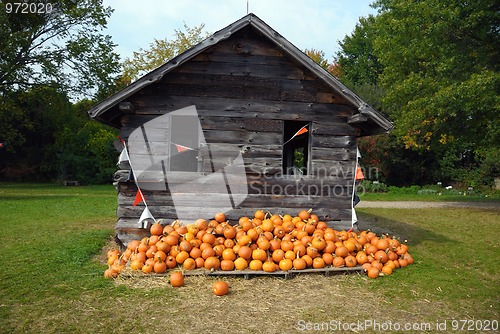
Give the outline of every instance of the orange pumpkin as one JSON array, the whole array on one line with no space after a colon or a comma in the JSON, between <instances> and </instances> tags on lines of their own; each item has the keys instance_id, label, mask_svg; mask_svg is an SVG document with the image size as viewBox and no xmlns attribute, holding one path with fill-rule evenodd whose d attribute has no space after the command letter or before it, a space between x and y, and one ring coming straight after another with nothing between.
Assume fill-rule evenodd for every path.
<instances>
[{"instance_id":1,"label":"orange pumpkin","mask_svg":"<svg viewBox=\"0 0 500 334\"><path fill-rule=\"evenodd\" d=\"M322 257L325 263L325 267L326 266L332 265L334 257L331 253L323 253L321 257Z\"/></svg>"},{"instance_id":2,"label":"orange pumpkin","mask_svg":"<svg viewBox=\"0 0 500 334\"><path fill-rule=\"evenodd\" d=\"M205 259L204 267L209 270L216 270L220 268L221 264L220 260L217 257L213 256L212 256Z\"/></svg>"},{"instance_id":3,"label":"orange pumpkin","mask_svg":"<svg viewBox=\"0 0 500 334\"><path fill-rule=\"evenodd\" d=\"M293 265L293 261L291 259L285 258L279 262L279 266L280 270L284 271L288 271L288 270L292 269Z\"/></svg>"},{"instance_id":4,"label":"orange pumpkin","mask_svg":"<svg viewBox=\"0 0 500 334\"><path fill-rule=\"evenodd\" d=\"M335 267L343 267L345 265L345 261L343 257L338 256L334 258L332 264Z\"/></svg>"},{"instance_id":5,"label":"orange pumpkin","mask_svg":"<svg viewBox=\"0 0 500 334\"><path fill-rule=\"evenodd\" d=\"M153 269L155 273L162 273L166 271L167 267L167 266L166 262L159 259L160 260L154 263Z\"/></svg>"},{"instance_id":6,"label":"orange pumpkin","mask_svg":"<svg viewBox=\"0 0 500 334\"><path fill-rule=\"evenodd\" d=\"M349 251L347 247L343 246L342 246L335 248L335 254L339 257L345 257L349 255Z\"/></svg>"},{"instance_id":7,"label":"orange pumpkin","mask_svg":"<svg viewBox=\"0 0 500 334\"><path fill-rule=\"evenodd\" d=\"M196 268L196 264L195 259L191 258L188 258L184 260L183 264L183 268L186 270L192 270Z\"/></svg>"},{"instance_id":8,"label":"orange pumpkin","mask_svg":"<svg viewBox=\"0 0 500 334\"><path fill-rule=\"evenodd\" d=\"M220 212L219 212L215 214L215 217L214 217L217 222L221 223L225 221L226 221L226 217L224 213Z\"/></svg>"},{"instance_id":9,"label":"orange pumpkin","mask_svg":"<svg viewBox=\"0 0 500 334\"><path fill-rule=\"evenodd\" d=\"M305 221L309 219L310 217L310 211L303 210L299 212L298 216L301 220Z\"/></svg>"},{"instance_id":10,"label":"orange pumpkin","mask_svg":"<svg viewBox=\"0 0 500 334\"><path fill-rule=\"evenodd\" d=\"M248 263L247 260L241 257L239 257L234 261L235 269L238 270L243 270L247 268L248 267Z\"/></svg>"},{"instance_id":11,"label":"orange pumpkin","mask_svg":"<svg viewBox=\"0 0 500 334\"><path fill-rule=\"evenodd\" d=\"M252 255L251 258L255 260L265 261L267 258L267 253L265 250L258 248L257 248L252 251Z\"/></svg>"},{"instance_id":12,"label":"orange pumpkin","mask_svg":"<svg viewBox=\"0 0 500 334\"><path fill-rule=\"evenodd\" d=\"M307 264L305 260L304 259L299 257L299 258L294 259L292 263L293 264L293 268L297 270L301 270L306 268Z\"/></svg>"},{"instance_id":13,"label":"orange pumpkin","mask_svg":"<svg viewBox=\"0 0 500 334\"><path fill-rule=\"evenodd\" d=\"M346 267L355 267L357 265L357 261L355 257L351 255L348 255L345 259L344 258Z\"/></svg>"},{"instance_id":14,"label":"orange pumpkin","mask_svg":"<svg viewBox=\"0 0 500 334\"><path fill-rule=\"evenodd\" d=\"M235 267L233 260L225 259L220 262L220 266L221 270L226 271L230 271L234 269Z\"/></svg>"},{"instance_id":15,"label":"orange pumpkin","mask_svg":"<svg viewBox=\"0 0 500 334\"><path fill-rule=\"evenodd\" d=\"M368 277L374 279L374 278L378 278L380 274L380 270L372 266L373 267L368 268L367 273Z\"/></svg>"},{"instance_id":16,"label":"orange pumpkin","mask_svg":"<svg viewBox=\"0 0 500 334\"><path fill-rule=\"evenodd\" d=\"M249 264L249 268L252 270L257 271L262 270L262 265L263 265L262 261L258 260L252 260Z\"/></svg>"},{"instance_id":17,"label":"orange pumpkin","mask_svg":"<svg viewBox=\"0 0 500 334\"><path fill-rule=\"evenodd\" d=\"M356 260L358 264L362 265L368 262L368 257L364 251L359 251L356 255Z\"/></svg>"},{"instance_id":18,"label":"orange pumpkin","mask_svg":"<svg viewBox=\"0 0 500 334\"><path fill-rule=\"evenodd\" d=\"M180 272L172 272L170 276L170 283L172 287L180 287L184 285L184 275Z\"/></svg>"},{"instance_id":19,"label":"orange pumpkin","mask_svg":"<svg viewBox=\"0 0 500 334\"><path fill-rule=\"evenodd\" d=\"M212 289L213 293L218 296L222 296L228 294L229 290L229 286L226 282L222 281L216 281L212 287Z\"/></svg>"},{"instance_id":20,"label":"orange pumpkin","mask_svg":"<svg viewBox=\"0 0 500 334\"><path fill-rule=\"evenodd\" d=\"M385 267L384 265L381 271L383 274L387 275L391 275L393 271L393 267L392 269L391 267L386 265Z\"/></svg>"},{"instance_id":21,"label":"orange pumpkin","mask_svg":"<svg viewBox=\"0 0 500 334\"><path fill-rule=\"evenodd\" d=\"M277 270L277 265L271 260L267 260L263 263L262 268L263 270L267 272L273 272Z\"/></svg>"},{"instance_id":22,"label":"orange pumpkin","mask_svg":"<svg viewBox=\"0 0 500 334\"><path fill-rule=\"evenodd\" d=\"M313 268L320 269L320 268L324 268L325 264L325 262L322 257L317 257L313 259Z\"/></svg>"},{"instance_id":23,"label":"orange pumpkin","mask_svg":"<svg viewBox=\"0 0 500 334\"><path fill-rule=\"evenodd\" d=\"M105 270L104 275L105 278L116 278L118 275L118 271L115 270L111 268L107 268L109 269Z\"/></svg>"}]
</instances>

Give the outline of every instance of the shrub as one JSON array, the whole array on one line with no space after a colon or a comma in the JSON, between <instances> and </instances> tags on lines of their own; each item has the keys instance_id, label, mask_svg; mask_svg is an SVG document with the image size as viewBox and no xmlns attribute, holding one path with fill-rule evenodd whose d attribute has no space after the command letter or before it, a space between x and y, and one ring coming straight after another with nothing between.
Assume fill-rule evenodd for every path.
<instances>
[{"instance_id":1,"label":"shrub","mask_svg":"<svg viewBox=\"0 0 500 334\"><path fill-rule=\"evenodd\" d=\"M387 192L387 185L383 183L377 181L373 181L365 180L360 185L364 188L365 192L372 193L378 193Z\"/></svg>"}]
</instances>

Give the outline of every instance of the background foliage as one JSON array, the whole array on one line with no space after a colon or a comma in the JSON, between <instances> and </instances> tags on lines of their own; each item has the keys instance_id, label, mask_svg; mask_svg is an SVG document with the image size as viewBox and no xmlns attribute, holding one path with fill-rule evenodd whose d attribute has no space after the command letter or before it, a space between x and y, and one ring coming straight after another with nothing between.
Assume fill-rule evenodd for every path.
<instances>
[{"instance_id":1,"label":"background foliage","mask_svg":"<svg viewBox=\"0 0 500 334\"><path fill-rule=\"evenodd\" d=\"M322 50L306 49L306 54L377 109L389 116L396 126L392 134L360 139L362 165L371 172L367 177L394 186L434 184L438 182L466 187L491 188L495 177L500 176L500 121L498 116L500 107L499 40L500 2L493 0L460 1L456 0L376 0L372 6L378 10L377 15L360 18L352 33L339 42L341 49L331 63ZM116 131L89 120L86 112L91 106L199 42L206 36L203 24L193 28L184 25L184 30L176 30L173 39L154 40L148 49L141 49L120 63L110 36L101 33L113 9L104 7L101 0L70 1L64 0L57 2L53 16L13 15L0 11L0 132L0 180L54 180L75 179L88 183L110 182L118 153L112 146Z\"/></svg>"},{"instance_id":2,"label":"background foliage","mask_svg":"<svg viewBox=\"0 0 500 334\"><path fill-rule=\"evenodd\" d=\"M466 186L492 186L494 177L500 176L499 154L500 126L498 114L500 107L498 61L500 48L499 31L500 4L493 0L481 0L470 2L451 0L428 0L418 1L396 0L379 0L372 5L378 9L378 15L360 19L352 35L344 38L336 60L340 68L340 79L392 119L397 127L390 136L367 139L361 142L362 151L367 153L362 162L367 165L376 165L381 168L383 181L395 185L424 184L438 181Z\"/></svg>"}]
</instances>

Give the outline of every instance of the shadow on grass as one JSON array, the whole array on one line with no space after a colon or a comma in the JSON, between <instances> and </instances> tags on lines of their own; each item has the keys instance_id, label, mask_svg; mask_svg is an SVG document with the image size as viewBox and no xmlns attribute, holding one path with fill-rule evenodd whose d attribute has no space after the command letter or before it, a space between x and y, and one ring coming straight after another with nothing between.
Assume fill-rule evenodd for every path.
<instances>
[{"instance_id":1,"label":"shadow on grass","mask_svg":"<svg viewBox=\"0 0 500 334\"><path fill-rule=\"evenodd\" d=\"M378 234L387 234L398 237L402 240L408 240L408 245L416 245L424 241L430 241L438 243L447 243L456 242L443 235L427 229L414 225L406 223L403 221L391 219L373 214L358 211L358 223L360 231L368 229L373 231Z\"/></svg>"}]
</instances>

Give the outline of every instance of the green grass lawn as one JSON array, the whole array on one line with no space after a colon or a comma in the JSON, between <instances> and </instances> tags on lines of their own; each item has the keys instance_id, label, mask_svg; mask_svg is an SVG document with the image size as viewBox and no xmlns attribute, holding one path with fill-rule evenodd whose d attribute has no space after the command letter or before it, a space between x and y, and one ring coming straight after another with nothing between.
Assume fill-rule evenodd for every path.
<instances>
[{"instance_id":1,"label":"green grass lawn","mask_svg":"<svg viewBox=\"0 0 500 334\"><path fill-rule=\"evenodd\" d=\"M228 278L232 291L230 295L220 298L213 296L209 290L215 278L188 278L184 288L174 289L168 286L165 278L145 279L133 282L122 279L116 282L103 279L104 264L99 256L112 237L115 222L116 194L113 186L66 187L51 185L15 184L0 183L0 327L0 333L205 333L222 332L255 333L299 333L297 323L301 320L316 323L339 321L374 320L378 321L434 323L448 319L448 330L452 319L499 320L500 298L498 259L500 234L498 211L477 209L358 209L358 217L363 221L407 239L416 264L374 281L361 275L336 276L302 275L289 280L271 277L251 279Z\"/></svg>"},{"instance_id":2,"label":"green grass lawn","mask_svg":"<svg viewBox=\"0 0 500 334\"><path fill-rule=\"evenodd\" d=\"M500 199L497 194L488 196L469 195L447 194L438 195L436 194L424 194L408 193L388 192L383 193L368 193L360 194L360 199L366 201L416 201L437 202L441 201L462 202L491 202L500 203Z\"/></svg>"}]
</instances>

